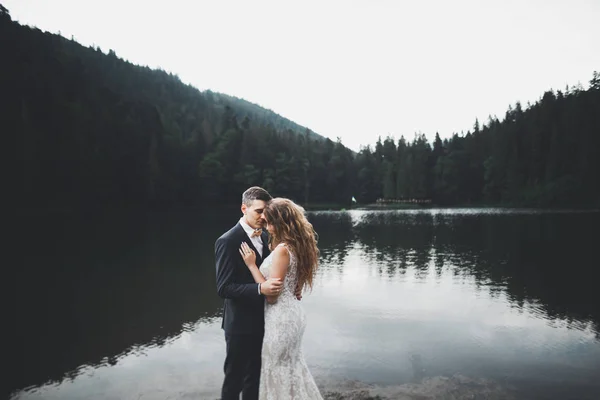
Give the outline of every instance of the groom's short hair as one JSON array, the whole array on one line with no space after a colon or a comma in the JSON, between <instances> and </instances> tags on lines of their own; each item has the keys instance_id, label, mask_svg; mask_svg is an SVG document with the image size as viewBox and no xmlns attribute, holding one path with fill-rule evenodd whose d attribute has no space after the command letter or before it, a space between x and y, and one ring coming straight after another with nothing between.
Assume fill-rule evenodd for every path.
<instances>
[{"instance_id":1,"label":"groom's short hair","mask_svg":"<svg viewBox=\"0 0 600 400\"><path fill-rule=\"evenodd\" d=\"M242 195L242 203L247 206L251 206L254 200L261 200L267 202L273 199L269 192L262 188L257 186L254 186L247 189Z\"/></svg>"}]
</instances>

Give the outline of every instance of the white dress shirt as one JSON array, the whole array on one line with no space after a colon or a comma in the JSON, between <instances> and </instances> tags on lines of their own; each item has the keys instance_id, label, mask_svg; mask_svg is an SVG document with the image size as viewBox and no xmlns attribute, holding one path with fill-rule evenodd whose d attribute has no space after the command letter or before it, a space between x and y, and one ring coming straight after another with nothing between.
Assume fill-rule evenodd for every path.
<instances>
[{"instance_id":1,"label":"white dress shirt","mask_svg":"<svg viewBox=\"0 0 600 400\"><path fill-rule=\"evenodd\" d=\"M258 236L252 237L252 233L254 232L254 229L248 225L244 219L244 217L243 216L240 220L240 224L248 236L254 246L258 252L259 255L262 259L263 249L263 243L260 235Z\"/></svg>"}]
</instances>

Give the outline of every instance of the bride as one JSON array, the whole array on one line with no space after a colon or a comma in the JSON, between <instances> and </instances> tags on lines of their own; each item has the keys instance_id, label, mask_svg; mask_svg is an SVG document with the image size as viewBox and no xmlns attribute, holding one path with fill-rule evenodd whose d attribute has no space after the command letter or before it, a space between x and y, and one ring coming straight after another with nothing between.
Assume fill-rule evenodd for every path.
<instances>
[{"instance_id":1,"label":"bride","mask_svg":"<svg viewBox=\"0 0 600 400\"><path fill-rule=\"evenodd\" d=\"M296 298L296 289L312 288L313 279L318 263L319 251L317 247L316 234L310 222L306 219L303 208L288 199L276 198L267 204L262 215L269 233L269 246L272 252L263 262L259 270L256 264L256 256L251 248L244 242L240 248L240 253L253 276L256 282L260 284L270 278L279 278L283 280L283 290L277 295L266 297L264 321L265 334L263 341L259 399L264 400L318 400L322 398L303 357L301 344L306 324L306 318L302 305Z\"/></svg>"}]
</instances>

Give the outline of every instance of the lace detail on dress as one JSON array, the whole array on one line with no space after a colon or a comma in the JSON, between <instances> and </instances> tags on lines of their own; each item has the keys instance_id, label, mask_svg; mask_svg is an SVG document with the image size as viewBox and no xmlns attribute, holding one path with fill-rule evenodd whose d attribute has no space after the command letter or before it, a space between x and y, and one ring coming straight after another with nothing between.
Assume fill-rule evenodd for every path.
<instances>
[{"instance_id":1,"label":"lace detail on dress","mask_svg":"<svg viewBox=\"0 0 600 400\"><path fill-rule=\"evenodd\" d=\"M260 400L318 400L322 398L312 376L309 371L303 356L301 344L306 325L306 317L301 302L297 300L294 294L298 279L296 258L283 243L278 246L285 246L290 256L290 263L284 279L283 289L275 304L268 304L265 300L265 331L262 350L262 361L260 381ZM263 262L260 268L261 273L268 279L270 275L272 260L272 253Z\"/></svg>"}]
</instances>

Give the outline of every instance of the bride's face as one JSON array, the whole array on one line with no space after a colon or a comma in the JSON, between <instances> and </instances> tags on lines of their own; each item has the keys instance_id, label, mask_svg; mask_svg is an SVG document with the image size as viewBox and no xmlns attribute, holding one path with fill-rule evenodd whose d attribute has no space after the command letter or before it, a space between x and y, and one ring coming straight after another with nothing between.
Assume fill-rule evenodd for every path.
<instances>
[{"instance_id":1,"label":"bride's face","mask_svg":"<svg viewBox=\"0 0 600 400\"><path fill-rule=\"evenodd\" d=\"M273 225L269 223L266 218L264 214L264 212L261 216L262 222L263 220L263 225L269 233L270 234L272 235L274 231Z\"/></svg>"}]
</instances>

